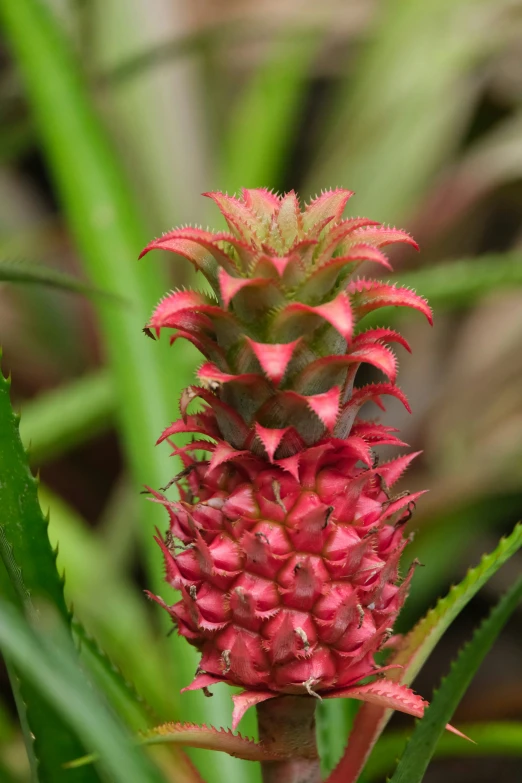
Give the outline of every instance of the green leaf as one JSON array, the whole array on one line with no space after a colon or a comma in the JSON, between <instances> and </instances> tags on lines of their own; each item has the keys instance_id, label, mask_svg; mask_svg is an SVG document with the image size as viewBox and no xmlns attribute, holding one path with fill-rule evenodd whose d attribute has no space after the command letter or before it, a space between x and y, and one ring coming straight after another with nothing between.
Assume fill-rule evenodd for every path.
<instances>
[{"instance_id":1,"label":"green leaf","mask_svg":"<svg viewBox=\"0 0 522 783\"><path fill-rule=\"evenodd\" d=\"M73 620L73 632L82 658L86 663L89 670L110 703L128 727L136 731L148 728L156 718L152 709L137 691L134 685L125 678L122 673L78 620Z\"/></svg>"},{"instance_id":2,"label":"green leaf","mask_svg":"<svg viewBox=\"0 0 522 783\"><path fill-rule=\"evenodd\" d=\"M496 756L522 757L522 722L498 722L459 724L459 729L465 734L473 738L474 742L465 742L460 738L448 732L442 734L435 749L434 757L439 758L489 757ZM408 731L396 731L385 734L379 741L376 752L372 756L364 770L364 781L368 783L375 780L381 781L394 765L406 746L412 730Z\"/></svg>"},{"instance_id":3,"label":"green leaf","mask_svg":"<svg viewBox=\"0 0 522 783\"><path fill-rule=\"evenodd\" d=\"M22 259L0 259L0 282L43 285L89 296L101 296L110 298L122 305L124 301L117 294L99 289L72 276L47 266Z\"/></svg>"},{"instance_id":4,"label":"green leaf","mask_svg":"<svg viewBox=\"0 0 522 783\"><path fill-rule=\"evenodd\" d=\"M55 709L84 742L86 747L94 748L99 755L100 765L115 783L166 783L161 774L134 744L130 735L109 711L101 698L80 670L66 630L58 618L46 605L39 608L39 629L30 626L13 607L2 601L0 605L0 645L19 670ZM62 769L60 775L52 778L52 783L61 780L72 780L71 772ZM78 755L65 758L64 762L72 761Z\"/></svg>"},{"instance_id":5,"label":"green leaf","mask_svg":"<svg viewBox=\"0 0 522 783\"><path fill-rule=\"evenodd\" d=\"M3 563L0 581L3 586L1 593L19 606L31 617L36 616L32 599L43 598L51 603L65 624L69 625L69 616L63 593L63 583L56 569L56 557L50 545L47 530L48 524L41 511L37 495L37 483L31 472L18 432L18 418L12 411L9 396L9 383L0 372L0 552ZM67 778L61 764L72 754L81 753L82 745L71 730L24 677L11 667L10 656L5 651L18 707L28 754L35 777L37 769L39 783L59 783ZM88 775L79 777L77 783L95 783L99 778L93 770Z\"/></svg>"},{"instance_id":6,"label":"green leaf","mask_svg":"<svg viewBox=\"0 0 522 783\"><path fill-rule=\"evenodd\" d=\"M522 524L519 523L508 537L501 539L497 547L492 553L485 555L477 566L469 570L463 580L457 585L452 587L447 595L438 601L437 605L425 615L405 638L401 646L388 662L405 666L400 680L410 685L432 651L449 626L471 599L489 580L507 560L515 554L522 545Z\"/></svg>"},{"instance_id":7,"label":"green leaf","mask_svg":"<svg viewBox=\"0 0 522 783\"><path fill-rule=\"evenodd\" d=\"M13 773L5 767L3 763L0 760L0 778L2 781L2 783L21 783L20 778L15 778Z\"/></svg>"},{"instance_id":8,"label":"green leaf","mask_svg":"<svg viewBox=\"0 0 522 783\"><path fill-rule=\"evenodd\" d=\"M2 511L0 525L0 553L18 596L19 604L24 607L30 595L43 596L54 605L64 621L70 621L63 593L63 583L56 570L56 556L50 546L47 529L49 524L42 514L37 495L37 481L31 473L27 455L22 444L18 429L18 418L12 410L9 395L10 383L0 372L0 504Z\"/></svg>"},{"instance_id":9,"label":"green leaf","mask_svg":"<svg viewBox=\"0 0 522 783\"><path fill-rule=\"evenodd\" d=\"M86 631L78 621L73 621L73 629L76 640L80 647L81 656L93 678L102 690L106 698L115 711L124 721L127 726L135 731L146 732L151 730L150 726L158 720L152 709L138 692L134 684L124 677L120 670L98 644ZM175 766L177 779L182 783L201 783L201 779L191 763L187 756L178 745L171 748L171 766L173 761ZM73 763L69 768L77 767Z\"/></svg>"},{"instance_id":10,"label":"green leaf","mask_svg":"<svg viewBox=\"0 0 522 783\"><path fill-rule=\"evenodd\" d=\"M387 664L398 664L404 668L388 672L389 676L404 684L411 685L422 666L446 630L466 605L497 571L522 545L522 524L518 524L510 535L500 541L497 547L492 553L485 555L477 566L469 571L462 581L451 589L419 622L410 633L405 636L399 649L387 660ZM344 754L339 764L328 779L328 783L351 783L357 779L375 743L387 724L392 712L372 704L363 704L358 713Z\"/></svg>"},{"instance_id":11,"label":"green leaf","mask_svg":"<svg viewBox=\"0 0 522 783\"><path fill-rule=\"evenodd\" d=\"M58 568L65 573L65 591L67 603L74 606L76 616L99 641L101 645L134 682L163 719L170 718L172 714L171 696L165 688L163 672L167 652L164 637L159 637L149 605L140 589L123 569L117 565L113 550L119 545L116 540L112 549L63 499L53 494L42 485L39 492L42 507L50 510L49 538L58 549ZM125 518L129 526L136 524L132 510ZM129 644L129 639L139 638L139 644Z\"/></svg>"},{"instance_id":12,"label":"green leaf","mask_svg":"<svg viewBox=\"0 0 522 783\"><path fill-rule=\"evenodd\" d=\"M390 783L420 783L438 742L454 712L477 670L507 621L522 599L522 577L505 594L489 616L475 632L474 636L461 651L453 664L449 673L434 696L432 702L425 712L423 719L418 723L392 778Z\"/></svg>"},{"instance_id":13,"label":"green leaf","mask_svg":"<svg viewBox=\"0 0 522 783\"><path fill-rule=\"evenodd\" d=\"M357 712L360 707L360 703L354 699L333 699L324 700L318 704L316 716L317 728L317 742L323 775L325 779L341 758Z\"/></svg>"},{"instance_id":14,"label":"green leaf","mask_svg":"<svg viewBox=\"0 0 522 783\"><path fill-rule=\"evenodd\" d=\"M28 759L31 783L37 783L39 778L38 771L38 762L35 753L35 747L34 736L28 723L26 706L21 692L19 679L14 667L11 663L9 659L4 657L4 661L19 719L20 725ZM5 574L0 575L0 581ZM43 771L45 773L45 767Z\"/></svg>"}]
</instances>

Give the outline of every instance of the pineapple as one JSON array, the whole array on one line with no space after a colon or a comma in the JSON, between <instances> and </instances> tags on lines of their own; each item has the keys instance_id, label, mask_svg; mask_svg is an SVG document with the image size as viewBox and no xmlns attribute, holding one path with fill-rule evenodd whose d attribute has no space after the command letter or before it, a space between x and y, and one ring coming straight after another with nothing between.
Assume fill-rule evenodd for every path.
<instances>
[{"instance_id":1,"label":"pineapple","mask_svg":"<svg viewBox=\"0 0 522 783\"><path fill-rule=\"evenodd\" d=\"M383 408L382 397L390 394L409 408L406 397L396 385L397 365L390 343L410 347L396 330L362 327L364 315L383 306L400 305L416 308L432 321L428 303L409 289L353 276L364 261L391 268L381 248L397 241L418 247L409 234L365 218L342 219L351 191L340 189L324 192L302 210L294 191L281 196L264 189L244 189L239 199L217 192L205 194L214 200L227 221L230 231L215 233L185 226L152 241L141 255L158 248L186 257L206 278L213 293L178 289L159 302L145 330L151 337L172 329L171 343L182 337L196 346L206 359L197 373L200 382L181 393L180 418L164 430L159 441L169 440L184 466L176 479L181 497L176 503L154 490L154 499L164 505L171 521L165 539L157 538L165 558L166 582L180 592L180 600L170 607L159 596L151 596L169 612L179 633L202 653L195 679L186 689L206 689L220 680L246 689L235 698L234 727L249 706L285 694L325 697L345 696L382 702L421 716L424 702L406 687L392 681L360 682L380 672L374 656L386 644L408 590L413 568L401 579L398 564L408 540L403 531L419 493L393 495L393 486L416 454L407 454L380 465L373 449L383 445L405 446L391 427L359 417L361 408L370 401ZM359 387L355 383L360 364L373 365L385 379ZM188 445L175 446L173 439L183 432L197 435Z\"/></svg>"}]
</instances>

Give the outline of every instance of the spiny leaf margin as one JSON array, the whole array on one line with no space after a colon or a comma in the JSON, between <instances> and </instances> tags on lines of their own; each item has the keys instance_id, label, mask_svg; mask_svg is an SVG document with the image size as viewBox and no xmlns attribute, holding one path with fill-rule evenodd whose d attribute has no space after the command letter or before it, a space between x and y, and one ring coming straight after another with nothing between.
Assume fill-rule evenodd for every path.
<instances>
[{"instance_id":1,"label":"spiny leaf margin","mask_svg":"<svg viewBox=\"0 0 522 783\"><path fill-rule=\"evenodd\" d=\"M224 752L237 758L253 761L274 761L284 759L286 754L266 750L263 745L230 730L222 728L218 729L212 726L202 726L190 723L168 722L157 727L139 733L137 740L139 745L150 745L170 743L188 747ZM68 768L75 768L91 763L98 758L94 753L74 760L67 765Z\"/></svg>"},{"instance_id":2,"label":"spiny leaf margin","mask_svg":"<svg viewBox=\"0 0 522 783\"><path fill-rule=\"evenodd\" d=\"M6 568L1 580L8 582L2 592L14 604L18 605L28 617L34 619L38 615L33 603L33 597L43 597L51 602L69 629L70 618L63 592L63 581L56 570L56 553L52 550L47 533L48 523L41 510L37 494L37 482L31 472L27 453L22 444L19 433L19 417L13 412L10 401L10 381L4 377L0 369L0 507L2 511L2 523L0 527L0 555ZM30 681L14 667L13 673L19 684L20 705L30 730L24 737L28 754L37 766L39 783L59 783L66 780L70 783L97 783L100 779L95 769L71 779L63 768L63 762L73 754L81 753L83 749L75 733L55 712Z\"/></svg>"},{"instance_id":3,"label":"spiny leaf margin","mask_svg":"<svg viewBox=\"0 0 522 783\"><path fill-rule=\"evenodd\" d=\"M446 723L451 717L484 658L491 648L506 623L522 599L522 576L504 595L488 616L477 629L472 638L462 649L452 665L449 674L444 678L440 687L435 693L431 703L426 711L422 721L418 723L392 778L390 783L421 783L425 772Z\"/></svg>"}]
</instances>

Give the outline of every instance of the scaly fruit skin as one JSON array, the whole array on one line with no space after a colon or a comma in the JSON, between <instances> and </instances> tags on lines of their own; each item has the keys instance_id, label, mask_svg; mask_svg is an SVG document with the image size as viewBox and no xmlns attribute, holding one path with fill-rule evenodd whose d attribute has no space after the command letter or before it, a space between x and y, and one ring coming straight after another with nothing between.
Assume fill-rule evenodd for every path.
<instances>
[{"instance_id":1,"label":"scaly fruit skin","mask_svg":"<svg viewBox=\"0 0 522 783\"><path fill-rule=\"evenodd\" d=\"M397 342L408 348L402 336L389 329L359 330L363 315L381 306L402 305L418 308L431 320L428 303L409 290L371 280L351 280L351 275L364 260L390 267L379 247L397 241L415 244L409 235L362 218L341 219L350 191L325 192L302 211L293 192L280 197L265 190L244 190L241 199L210 193L225 216L231 231L218 233L181 227L151 243L145 250L166 249L187 257L207 278L216 295L190 291L174 291L159 303L145 331L150 335L168 327L198 347L207 359L197 373L204 385L186 389L181 398L181 419L166 429L160 441L188 431L205 437L175 449L185 465L178 479L181 500L172 502L159 492L152 493L170 514L170 526L165 540L157 539L164 552L167 582L182 593L173 607L152 596L170 612L180 634L203 653L193 688L203 688L221 680L247 689L251 703L282 693L332 695L377 672L373 657L386 641L406 595L411 575L399 579L399 559L405 546L404 525L419 494L393 497L390 490L415 455L407 455L379 465L372 450L381 445L403 445L392 428L359 418L360 407L387 394L408 403L396 384L396 360L387 343ZM371 364L387 376L388 381L355 388L355 375L362 362ZM204 403L203 411L188 413L188 407L196 397Z\"/></svg>"}]
</instances>

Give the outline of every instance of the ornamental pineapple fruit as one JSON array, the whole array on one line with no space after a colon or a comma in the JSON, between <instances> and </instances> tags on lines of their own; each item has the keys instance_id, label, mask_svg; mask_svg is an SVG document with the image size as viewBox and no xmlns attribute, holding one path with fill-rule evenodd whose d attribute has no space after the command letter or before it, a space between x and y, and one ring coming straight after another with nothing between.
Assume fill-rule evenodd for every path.
<instances>
[{"instance_id":1,"label":"ornamental pineapple fruit","mask_svg":"<svg viewBox=\"0 0 522 783\"><path fill-rule=\"evenodd\" d=\"M411 453L380 465L373 450L380 445L404 446L390 426L360 418L360 408L370 400L381 407L384 394L396 397L408 408L407 400L396 384L397 365L390 342L409 348L403 337L389 328L360 328L366 314L383 306L402 305L418 309L432 322L428 303L408 289L352 276L364 261L391 268L381 248L396 241L418 246L408 234L364 218L341 218L352 192L340 189L322 193L302 210L294 191L280 197L264 189L244 189L240 198L210 192L231 230L217 233L186 227L175 230L150 243L141 254L160 248L187 257L206 278L213 293L188 290L173 291L158 304L145 330L151 336L171 328L171 343L182 337L197 347L206 360L197 373L201 385L188 387L180 397L181 418L166 429L160 439L170 441L181 433L197 433L192 443L173 448L185 467L176 478L181 498L176 503L154 490L154 499L164 505L171 519L167 535L157 540L164 553L167 582L181 593L173 607L152 595L170 614L180 633L201 652L201 662L190 690L222 681L247 689L237 700L234 725L249 705L282 694L308 694L322 697L367 694L372 687L356 684L379 671L373 658L386 642L408 590L412 569L401 580L398 562L408 541L403 529L419 493L393 496L392 488L415 455ZM387 380L356 387L356 374L363 362L377 368ZM393 691L397 708L422 715L422 700L405 687L402 699ZM188 412L194 400L200 401L199 410Z\"/></svg>"}]
</instances>

